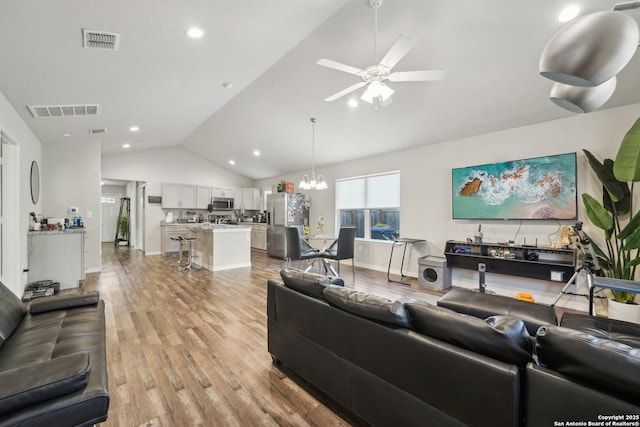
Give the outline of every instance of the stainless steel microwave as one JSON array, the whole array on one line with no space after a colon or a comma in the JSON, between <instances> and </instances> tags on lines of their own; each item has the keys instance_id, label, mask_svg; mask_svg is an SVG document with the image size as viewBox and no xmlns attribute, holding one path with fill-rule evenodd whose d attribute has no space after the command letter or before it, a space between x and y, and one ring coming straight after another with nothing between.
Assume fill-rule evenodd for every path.
<instances>
[{"instance_id":1,"label":"stainless steel microwave","mask_svg":"<svg viewBox=\"0 0 640 427\"><path fill-rule=\"evenodd\" d=\"M208 208L209 211L220 210L230 210L234 209L234 198L229 198L213 197L211 203Z\"/></svg>"}]
</instances>

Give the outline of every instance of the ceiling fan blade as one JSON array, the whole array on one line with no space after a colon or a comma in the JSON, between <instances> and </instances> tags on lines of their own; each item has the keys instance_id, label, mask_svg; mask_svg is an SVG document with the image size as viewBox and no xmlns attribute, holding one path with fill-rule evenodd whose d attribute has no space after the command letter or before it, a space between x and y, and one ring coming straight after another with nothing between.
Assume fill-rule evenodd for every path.
<instances>
[{"instance_id":1,"label":"ceiling fan blade","mask_svg":"<svg viewBox=\"0 0 640 427\"><path fill-rule=\"evenodd\" d=\"M397 40L381 61L380 64L385 66L391 69L414 47L417 42L417 38L410 34L402 34Z\"/></svg>"},{"instance_id":2,"label":"ceiling fan blade","mask_svg":"<svg viewBox=\"0 0 640 427\"><path fill-rule=\"evenodd\" d=\"M424 70L422 71L417 71L395 72L390 74L388 79L393 82L400 82L423 81L436 81L444 79L445 71L443 70Z\"/></svg>"},{"instance_id":3,"label":"ceiling fan blade","mask_svg":"<svg viewBox=\"0 0 640 427\"><path fill-rule=\"evenodd\" d=\"M332 95L325 99L325 101L331 102L337 99L366 85L366 82L363 81L355 84L343 90Z\"/></svg>"},{"instance_id":4,"label":"ceiling fan blade","mask_svg":"<svg viewBox=\"0 0 640 427\"><path fill-rule=\"evenodd\" d=\"M326 67L351 74L362 76L365 72L363 70L343 64L327 59L321 59L317 61L317 64Z\"/></svg>"}]
</instances>

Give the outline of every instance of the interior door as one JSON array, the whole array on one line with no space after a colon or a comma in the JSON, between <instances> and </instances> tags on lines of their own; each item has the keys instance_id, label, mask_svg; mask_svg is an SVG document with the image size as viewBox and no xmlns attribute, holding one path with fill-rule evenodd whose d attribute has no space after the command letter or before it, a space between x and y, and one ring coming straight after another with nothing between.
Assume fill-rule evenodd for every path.
<instances>
[{"instance_id":1,"label":"interior door","mask_svg":"<svg viewBox=\"0 0 640 427\"><path fill-rule=\"evenodd\" d=\"M114 242L117 228L117 221L119 212L120 200L122 196L121 194L111 193L102 193L101 198L101 242Z\"/></svg>"}]
</instances>

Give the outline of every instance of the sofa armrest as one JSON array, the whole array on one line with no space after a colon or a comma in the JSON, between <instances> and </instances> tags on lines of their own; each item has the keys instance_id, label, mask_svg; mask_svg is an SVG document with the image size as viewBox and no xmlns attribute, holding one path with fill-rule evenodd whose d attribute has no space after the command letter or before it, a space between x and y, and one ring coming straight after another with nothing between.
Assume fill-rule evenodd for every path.
<instances>
[{"instance_id":1,"label":"sofa armrest","mask_svg":"<svg viewBox=\"0 0 640 427\"><path fill-rule=\"evenodd\" d=\"M99 300L99 294L97 290L80 294L67 294L59 295L37 299L33 301L29 309L30 314L36 314L50 311L63 310L84 306L97 304Z\"/></svg>"},{"instance_id":2,"label":"sofa armrest","mask_svg":"<svg viewBox=\"0 0 640 427\"><path fill-rule=\"evenodd\" d=\"M0 417L11 412L80 390L87 385L90 370L89 351L75 353L17 368L1 372L0 377Z\"/></svg>"}]
</instances>

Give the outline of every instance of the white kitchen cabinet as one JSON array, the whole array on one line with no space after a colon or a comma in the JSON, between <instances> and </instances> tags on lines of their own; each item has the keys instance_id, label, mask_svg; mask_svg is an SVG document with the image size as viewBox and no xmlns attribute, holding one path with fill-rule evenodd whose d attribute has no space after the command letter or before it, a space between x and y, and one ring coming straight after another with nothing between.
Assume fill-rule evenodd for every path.
<instances>
[{"instance_id":1,"label":"white kitchen cabinet","mask_svg":"<svg viewBox=\"0 0 640 427\"><path fill-rule=\"evenodd\" d=\"M243 191L243 202L245 210L260 210L260 190L256 188L244 188Z\"/></svg>"},{"instance_id":2,"label":"white kitchen cabinet","mask_svg":"<svg viewBox=\"0 0 640 427\"><path fill-rule=\"evenodd\" d=\"M196 209L196 185L185 184L165 183L162 186L162 208L185 209Z\"/></svg>"},{"instance_id":3,"label":"white kitchen cabinet","mask_svg":"<svg viewBox=\"0 0 640 427\"><path fill-rule=\"evenodd\" d=\"M234 196L234 189L232 188L223 188L216 187L212 188L212 197L233 198Z\"/></svg>"},{"instance_id":4,"label":"white kitchen cabinet","mask_svg":"<svg viewBox=\"0 0 640 427\"><path fill-rule=\"evenodd\" d=\"M256 188L239 188L234 190L234 207L240 209L238 208L243 208L246 210L260 210L260 190Z\"/></svg>"},{"instance_id":5,"label":"white kitchen cabinet","mask_svg":"<svg viewBox=\"0 0 640 427\"><path fill-rule=\"evenodd\" d=\"M180 208L181 197L180 184L166 183L162 185L162 208Z\"/></svg>"},{"instance_id":6,"label":"white kitchen cabinet","mask_svg":"<svg viewBox=\"0 0 640 427\"><path fill-rule=\"evenodd\" d=\"M267 247L267 228L266 224L253 224L251 232L251 247L257 249L266 251Z\"/></svg>"},{"instance_id":7,"label":"white kitchen cabinet","mask_svg":"<svg viewBox=\"0 0 640 427\"><path fill-rule=\"evenodd\" d=\"M211 198L212 194L211 187L197 186L196 203L197 201L197 209L207 209L209 204L211 203Z\"/></svg>"},{"instance_id":8,"label":"white kitchen cabinet","mask_svg":"<svg viewBox=\"0 0 640 427\"><path fill-rule=\"evenodd\" d=\"M243 207L243 189L241 188L235 188L234 191L234 208L237 209L242 209Z\"/></svg>"}]
</instances>

